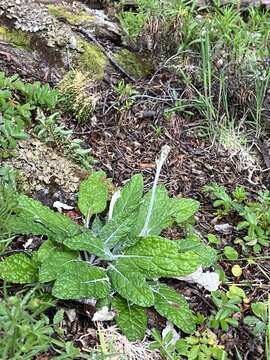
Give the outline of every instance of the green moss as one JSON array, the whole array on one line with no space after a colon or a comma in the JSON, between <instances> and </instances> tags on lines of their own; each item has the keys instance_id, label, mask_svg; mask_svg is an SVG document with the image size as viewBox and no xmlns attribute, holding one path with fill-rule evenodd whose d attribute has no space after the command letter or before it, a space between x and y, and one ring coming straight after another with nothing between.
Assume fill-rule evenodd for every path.
<instances>
[{"instance_id":1,"label":"green moss","mask_svg":"<svg viewBox=\"0 0 270 360\"><path fill-rule=\"evenodd\" d=\"M81 48L83 52L80 56L79 61L79 68L84 71L88 72L92 79L95 80L102 80L104 77L105 65L106 67L107 60L105 56L101 50L96 46L84 40L80 39L78 43L78 44Z\"/></svg>"},{"instance_id":2,"label":"green moss","mask_svg":"<svg viewBox=\"0 0 270 360\"><path fill-rule=\"evenodd\" d=\"M63 6L49 5L48 8L49 14L56 17L57 18L62 18L66 20L70 25L81 25L82 23L91 21L95 18L94 17L89 15L87 12L80 10L76 10L72 11L69 9Z\"/></svg>"},{"instance_id":3,"label":"green moss","mask_svg":"<svg viewBox=\"0 0 270 360\"><path fill-rule=\"evenodd\" d=\"M128 73L134 77L134 78L139 79L143 78L147 76L151 73L153 69L151 65L145 61L143 60L137 55L133 53L126 49L123 49L114 54L114 58Z\"/></svg>"},{"instance_id":4,"label":"green moss","mask_svg":"<svg viewBox=\"0 0 270 360\"><path fill-rule=\"evenodd\" d=\"M27 50L31 49L30 42L31 44L31 36L28 34L20 30L10 29L4 25L0 25L0 40L10 43L11 43L17 47L20 48L29 49Z\"/></svg>"}]
</instances>

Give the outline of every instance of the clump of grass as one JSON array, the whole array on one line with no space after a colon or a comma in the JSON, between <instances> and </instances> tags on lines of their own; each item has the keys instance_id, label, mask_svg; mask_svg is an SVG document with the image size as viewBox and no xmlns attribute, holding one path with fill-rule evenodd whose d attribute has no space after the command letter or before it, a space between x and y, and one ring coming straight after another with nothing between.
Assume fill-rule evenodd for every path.
<instances>
[{"instance_id":1,"label":"clump of grass","mask_svg":"<svg viewBox=\"0 0 270 360\"><path fill-rule=\"evenodd\" d=\"M68 72L62 81L59 86L59 90L62 97L63 110L68 114L70 114L80 123L87 121L90 117L95 109L97 103L99 99L99 95L93 91L95 89L95 85L87 73L84 73L79 70L73 70Z\"/></svg>"},{"instance_id":2,"label":"clump of grass","mask_svg":"<svg viewBox=\"0 0 270 360\"><path fill-rule=\"evenodd\" d=\"M138 13L126 12L122 12L119 16L120 22L127 38L133 46L136 46L140 49L145 49L151 52L158 61L174 54L182 43L183 48L187 47L192 37L199 29L199 23L192 22L193 4L190 8L185 5L183 1L175 0L169 2L167 1L152 0L148 1L144 0L138 0Z\"/></svg>"},{"instance_id":3,"label":"clump of grass","mask_svg":"<svg viewBox=\"0 0 270 360\"><path fill-rule=\"evenodd\" d=\"M158 68L163 63L167 69L177 73L186 87L194 94L190 100L181 95L181 101L188 100L193 112L201 117L201 123L210 139L222 140L225 125L230 130L233 124L246 137L246 141L249 145L264 134L265 121L267 117L266 106L266 100L270 74L268 69L269 39L270 32L268 24L270 19L269 11L262 11L258 8L250 8L245 11L244 15L235 4L221 5L219 1L214 1L210 5L201 7L194 1L173 0L169 2L156 0L138 0L138 7L137 12L121 12L120 19L123 29L131 44L141 51L149 53Z\"/></svg>"}]
</instances>

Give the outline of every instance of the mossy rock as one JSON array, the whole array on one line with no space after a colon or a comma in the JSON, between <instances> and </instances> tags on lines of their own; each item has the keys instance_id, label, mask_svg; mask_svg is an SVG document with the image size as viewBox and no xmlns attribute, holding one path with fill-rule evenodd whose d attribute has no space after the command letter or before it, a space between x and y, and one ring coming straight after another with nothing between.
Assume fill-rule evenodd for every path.
<instances>
[{"instance_id":1,"label":"mossy rock","mask_svg":"<svg viewBox=\"0 0 270 360\"><path fill-rule=\"evenodd\" d=\"M49 14L59 19L59 18L63 19L68 23L71 25L76 26L80 25L84 23L93 21L94 20L94 16L89 15L86 11L76 9L72 10L66 7L58 5L50 5L49 4L48 9Z\"/></svg>"},{"instance_id":2,"label":"mossy rock","mask_svg":"<svg viewBox=\"0 0 270 360\"><path fill-rule=\"evenodd\" d=\"M27 33L20 30L13 29L9 29L8 27L4 25L0 25L0 39L5 42L13 44L15 47L24 49L29 50L31 50L31 37L32 36Z\"/></svg>"},{"instance_id":3,"label":"mossy rock","mask_svg":"<svg viewBox=\"0 0 270 360\"><path fill-rule=\"evenodd\" d=\"M126 49L121 49L120 51L116 52L113 56L116 61L127 71L127 73L134 77L136 79L141 79L146 77L153 72L153 67L136 54Z\"/></svg>"},{"instance_id":4,"label":"mossy rock","mask_svg":"<svg viewBox=\"0 0 270 360\"><path fill-rule=\"evenodd\" d=\"M90 75L93 80L102 80L104 77L105 69L107 62L107 58L103 53L97 46L86 41L79 38L78 43L83 53L79 57L78 66L81 70L86 72Z\"/></svg>"}]
</instances>

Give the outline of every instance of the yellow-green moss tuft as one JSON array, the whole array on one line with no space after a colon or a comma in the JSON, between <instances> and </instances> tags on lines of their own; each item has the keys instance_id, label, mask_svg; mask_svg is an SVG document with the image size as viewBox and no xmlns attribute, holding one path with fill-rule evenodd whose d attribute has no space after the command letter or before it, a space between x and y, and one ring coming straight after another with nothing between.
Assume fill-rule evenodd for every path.
<instances>
[{"instance_id":1,"label":"yellow-green moss tuft","mask_svg":"<svg viewBox=\"0 0 270 360\"><path fill-rule=\"evenodd\" d=\"M10 29L4 25L0 25L0 40L5 42L10 43L19 48L23 48L29 50L31 49L30 42L31 44L31 35L28 34L20 30Z\"/></svg>"},{"instance_id":2,"label":"yellow-green moss tuft","mask_svg":"<svg viewBox=\"0 0 270 360\"><path fill-rule=\"evenodd\" d=\"M99 95L94 93L93 90L95 88L94 83L89 74L83 73L79 70L71 70L66 74L64 78L59 85L59 90L62 97L63 108L65 113L70 114L79 122L84 122L89 119L93 112L95 108L96 104L99 99Z\"/></svg>"},{"instance_id":3,"label":"yellow-green moss tuft","mask_svg":"<svg viewBox=\"0 0 270 360\"><path fill-rule=\"evenodd\" d=\"M63 6L51 5L48 6L48 11L50 15L54 16L57 18L62 18L67 21L70 25L75 25L73 26L84 24L82 23L93 21L94 17L90 15L86 12L81 10L71 10Z\"/></svg>"},{"instance_id":4,"label":"yellow-green moss tuft","mask_svg":"<svg viewBox=\"0 0 270 360\"><path fill-rule=\"evenodd\" d=\"M102 80L104 77L105 65L106 67L107 60L105 56L101 50L96 46L84 40L79 40L78 44L81 48L83 52L82 53L79 58L79 64L78 64L80 69L89 73L90 74L92 79L97 80Z\"/></svg>"},{"instance_id":5,"label":"yellow-green moss tuft","mask_svg":"<svg viewBox=\"0 0 270 360\"><path fill-rule=\"evenodd\" d=\"M126 49L122 49L114 54L114 59L132 76L137 79L139 79L147 77L153 70L152 66L148 63L140 58L139 56Z\"/></svg>"}]
</instances>

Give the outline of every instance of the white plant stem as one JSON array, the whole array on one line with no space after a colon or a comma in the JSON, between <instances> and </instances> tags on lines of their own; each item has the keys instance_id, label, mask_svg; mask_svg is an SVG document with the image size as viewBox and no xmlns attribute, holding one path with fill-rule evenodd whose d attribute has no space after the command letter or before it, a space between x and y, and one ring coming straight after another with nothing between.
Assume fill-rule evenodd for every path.
<instances>
[{"instance_id":1,"label":"white plant stem","mask_svg":"<svg viewBox=\"0 0 270 360\"><path fill-rule=\"evenodd\" d=\"M119 190L117 191L113 194L113 195L111 199L109 210L108 216L108 220L111 220L112 219L114 207L117 201L121 196L121 192Z\"/></svg>"},{"instance_id":2,"label":"white plant stem","mask_svg":"<svg viewBox=\"0 0 270 360\"><path fill-rule=\"evenodd\" d=\"M145 222L144 226L140 234L140 236L147 236L149 231L148 227L150 222L154 205L155 200L156 190L162 167L164 164L167 158L170 151L170 146L166 145L162 147L160 158L156 161L157 167L154 181L152 189L150 202Z\"/></svg>"}]
</instances>

